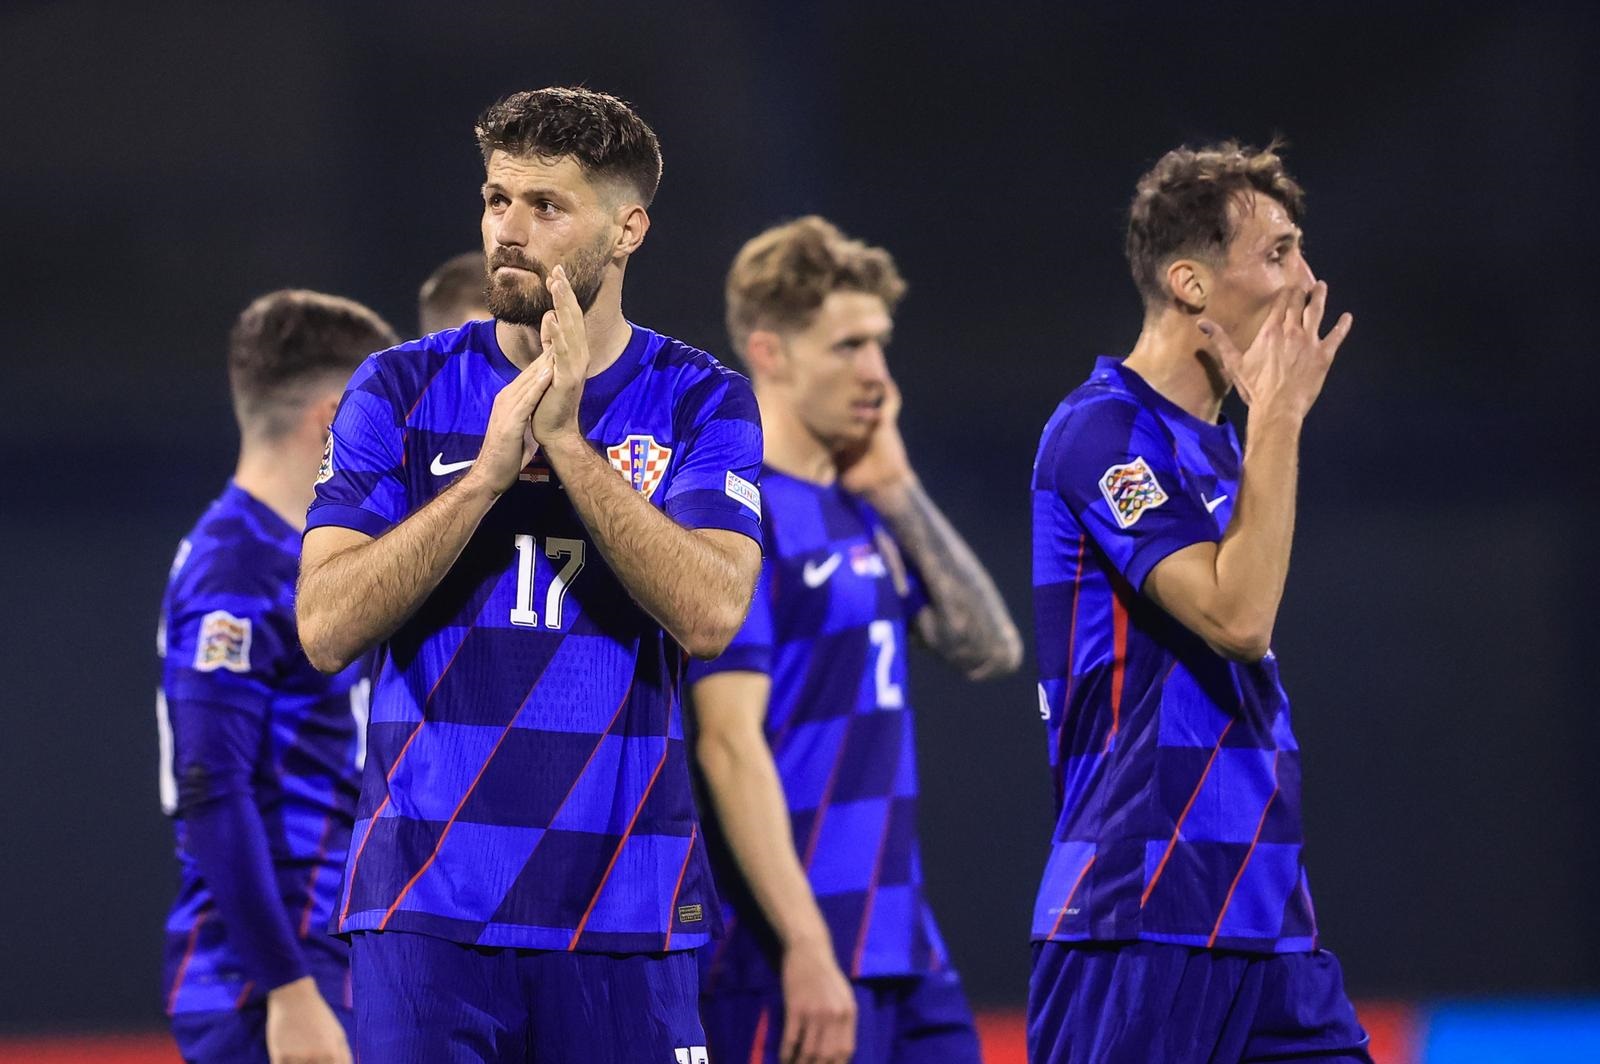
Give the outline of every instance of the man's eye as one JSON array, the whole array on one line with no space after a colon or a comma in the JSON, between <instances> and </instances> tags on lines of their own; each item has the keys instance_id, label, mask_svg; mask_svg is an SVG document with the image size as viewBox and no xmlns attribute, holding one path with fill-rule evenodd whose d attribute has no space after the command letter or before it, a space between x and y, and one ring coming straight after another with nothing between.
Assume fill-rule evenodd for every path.
<instances>
[{"instance_id":1,"label":"man's eye","mask_svg":"<svg viewBox=\"0 0 1600 1064\"><path fill-rule=\"evenodd\" d=\"M553 203L547 200L540 200L535 205L536 209L539 213L548 215L556 213L557 209Z\"/></svg>"},{"instance_id":2,"label":"man's eye","mask_svg":"<svg viewBox=\"0 0 1600 1064\"><path fill-rule=\"evenodd\" d=\"M510 202L503 194L495 193L490 195L487 201L489 206L495 208L503 207Z\"/></svg>"}]
</instances>

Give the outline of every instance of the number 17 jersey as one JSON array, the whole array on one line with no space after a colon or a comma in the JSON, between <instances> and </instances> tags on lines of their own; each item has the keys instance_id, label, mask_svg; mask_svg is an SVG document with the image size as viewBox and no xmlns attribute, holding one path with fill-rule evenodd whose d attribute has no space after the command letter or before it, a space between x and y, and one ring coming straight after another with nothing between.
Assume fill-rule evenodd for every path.
<instances>
[{"instance_id":1,"label":"number 17 jersey","mask_svg":"<svg viewBox=\"0 0 1600 1064\"><path fill-rule=\"evenodd\" d=\"M454 565L418 610L383 644L372 696L366 769L334 931L403 930L479 945L595 952L651 952L699 947L717 930L718 911L690 789L678 698L685 654L631 598L599 552L552 469L537 455L482 520ZM436 497L477 458L495 395L518 373L496 343L493 320L432 335L372 356L353 377L336 417L307 527L344 526L378 537ZM588 440L638 492L683 527L733 530L760 541L758 476L762 450L758 415L748 382L703 352L634 325L629 344L617 361L586 382L578 422Z\"/></svg>"}]
</instances>

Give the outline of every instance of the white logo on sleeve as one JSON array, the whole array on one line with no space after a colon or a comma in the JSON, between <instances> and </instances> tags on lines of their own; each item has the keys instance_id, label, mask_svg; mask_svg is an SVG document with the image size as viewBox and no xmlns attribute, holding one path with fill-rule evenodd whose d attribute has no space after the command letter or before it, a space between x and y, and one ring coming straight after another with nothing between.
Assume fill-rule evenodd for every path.
<instances>
[{"instance_id":1,"label":"white logo on sleeve","mask_svg":"<svg viewBox=\"0 0 1600 1064\"><path fill-rule=\"evenodd\" d=\"M1214 513L1219 506L1228 499L1228 495L1224 494L1212 499L1204 500L1204 505L1208 512Z\"/></svg>"},{"instance_id":2,"label":"white logo on sleeve","mask_svg":"<svg viewBox=\"0 0 1600 1064\"><path fill-rule=\"evenodd\" d=\"M757 486L731 471L726 473L725 492L729 497L739 502L756 513L759 518L761 512L761 493Z\"/></svg>"},{"instance_id":3,"label":"white logo on sleeve","mask_svg":"<svg viewBox=\"0 0 1600 1064\"><path fill-rule=\"evenodd\" d=\"M430 470L434 476L443 476L472 466L475 462L475 458L457 462L445 463L443 454L441 452L435 455L430 466Z\"/></svg>"},{"instance_id":4,"label":"white logo on sleeve","mask_svg":"<svg viewBox=\"0 0 1600 1064\"><path fill-rule=\"evenodd\" d=\"M252 624L249 618L236 617L224 610L216 610L204 615L201 622L193 666L197 671L208 672L221 668L237 673L247 673L250 669L250 651L252 636Z\"/></svg>"},{"instance_id":5,"label":"white logo on sleeve","mask_svg":"<svg viewBox=\"0 0 1600 1064\"><path fill-rule=\"evenodd\" d=\"M1145 511L1159 507L1170 498L1159 484L1151 468L1143 457L1136 457L1132 462L1114 465L1107 469L1098 482L1099 488L1119 526L1123 529L1131 528Z\"/></svg>"},{"instance_id":6,"label":"white logo on sleeve","mask_svg":"<svg viewBox=\"0 0 1600 1064\"><path fill-rule=\"evenodd\" d=\"M802 568L802 580L808 588L816 589L825 583L839 566L843 559L843 555L835 552L819 564L809 559Z\"/></svg>"}]
</instances>

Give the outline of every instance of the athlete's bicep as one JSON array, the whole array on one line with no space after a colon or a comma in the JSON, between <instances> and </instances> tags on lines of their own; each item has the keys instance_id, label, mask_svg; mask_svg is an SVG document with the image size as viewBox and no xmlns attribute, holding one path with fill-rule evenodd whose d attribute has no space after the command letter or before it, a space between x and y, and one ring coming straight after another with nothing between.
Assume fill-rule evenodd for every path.
<instances>
[{"instance_id":1,"label":"athlete's bicep","mask_svg":"<svg viewBox=\"0 0 1600 1064\"><path fill-rule=\"evenodd\" d=\"M327 525L309 529L302 539L301 570L302 576L313 573L330 559L351 549L373 542L374 537L355 529L334 525Z\"/></svg>"}]
</instances>

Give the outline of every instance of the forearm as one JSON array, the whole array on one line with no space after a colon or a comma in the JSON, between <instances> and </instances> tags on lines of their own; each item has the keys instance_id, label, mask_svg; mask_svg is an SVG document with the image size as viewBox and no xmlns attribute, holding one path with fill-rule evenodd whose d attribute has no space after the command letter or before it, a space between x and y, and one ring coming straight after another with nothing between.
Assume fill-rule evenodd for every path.
<instances>
[{"instance_id":1,"label":"forearm","mask_svg":"<svg viewBox=\"0 0 1600 1064\"><path fill-rule=\"evenodd\" d=\"M1243 460L1240 485L1231 522L1215 554L1219 612L1227 630L1237 633L1245 657L1257 660L1267 652L1286 583L1294 527L1301 421L1290 417L1252 416Z\"/></svg>"},{"instance_id":2,"label":"forearm","mask_svg":"<svg viewBox=\"0 0 1600 1064\"><path fill-rule=\"evenodd\" d=\"M753 582L728 553L665 516L629 485L582 437L576 435L544 450L569 499L607 563L633 597L681 646L695 656L710 657L720 652L736 632L748 608Z\"/></svg>"},{"instance_id":3,"label":"forearm","mask_svg":"<svg viewBox=\"0 0 1600 1064\"><path fill-rule=\"evenodd\" d=\"M455 562L498 495L470 473L380 537L303 566L297 593L297 617L301 641L312 664L324 672L335 672L390 635L422 604Z\"/></svg>"},{"instance_id":4,"label":"forearm","mask_svg":"<svg viewBox=\"0 0 1600 1064\"><path fill-rule=\"evenodd\" d=\"M920 574L927 589L931 608L918 632L930 647L973 680L1010 673L1020 664L1022 653L1020 635L993 581L968 545L913 477L906 484L877 492L869 500L883 517L897 544Z\"/></svg>"},{"instance_id":5,"label":"forearm","mask_svg":"<svg viewBox=\"0 0 1600 1064\"><path fill-rule=\"evenodd\" d=\"M249 978L262 990L270 990L308 975L305 958L278 889L264 826L249 794L241 787L195 803L183 811L187 847L214 902L227 938Z\"/></svg>"},{"instance_id":6,"label":"forearm","mask_svg":"<svg viewBox=\"0 0 1600 1064\"><path fill-rule=\"evenodd\" d=\"M831 953L831 938L795 849L787 805L769 748L760 736L746 741L702 734L697 744L697 755L719 824L740 871L761 910L786 950L799 945L826 945Z\"/></svg>"}]
</instances>

